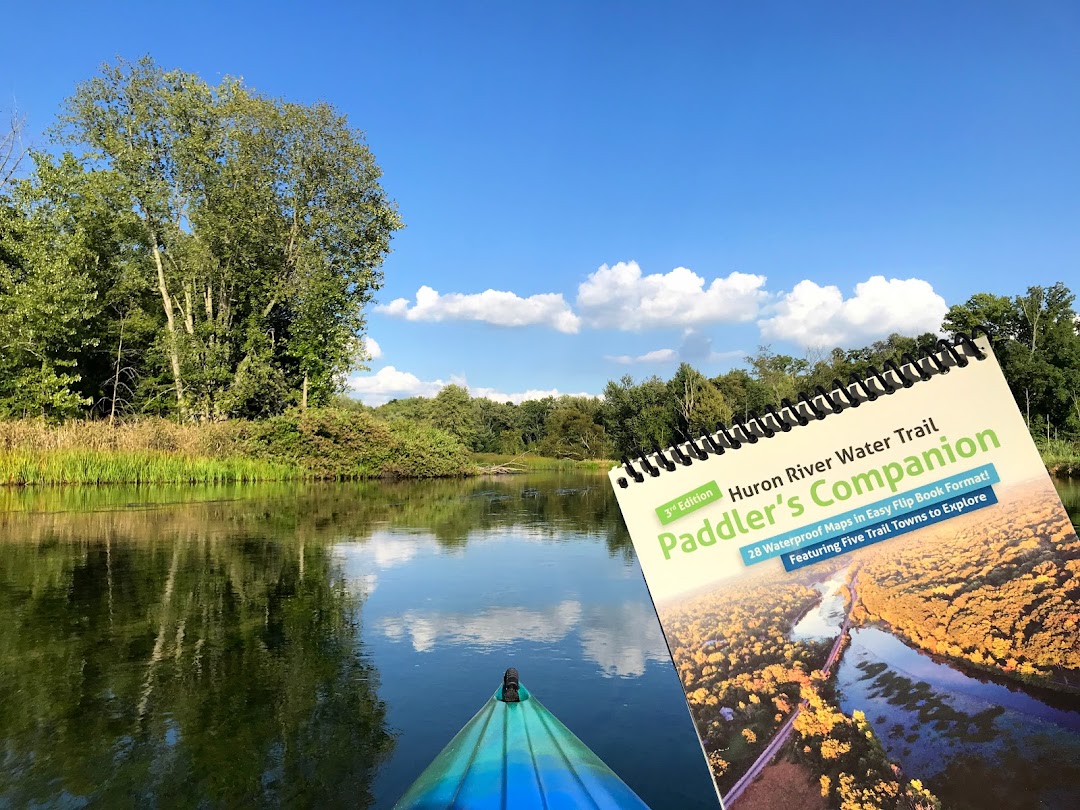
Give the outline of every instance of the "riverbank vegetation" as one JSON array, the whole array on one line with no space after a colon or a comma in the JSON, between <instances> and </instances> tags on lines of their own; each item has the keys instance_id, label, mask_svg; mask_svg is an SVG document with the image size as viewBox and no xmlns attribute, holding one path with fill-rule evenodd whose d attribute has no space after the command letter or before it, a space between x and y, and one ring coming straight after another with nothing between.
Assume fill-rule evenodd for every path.
<instances>
[{"instance_id":1,"label":"riverbank vegetation","mask_svg":"<svg viewBox=\"0 0 1080 810\"><path fill-rule=\"evenodd\" d=\"M50 150L6 158L0 169L0 420L43 419L62 438L68 426L100 438L103 422L118 431L111 447L88 448L56 438L53 449L96 449L102 457L54 455L47 462L33 445L6 442L2 481L64 482L174 473L178 480L215 480L218 475L336 477L456 475L479 469L465 454L530 455L595 464L670 444L767 410L804 393L934 347L939 335L892 335L868 346L793 357L760 346L740 367L713 376L684 362L670 376L608 380L599 397L559 396L515 403L472 397L464 387L448 385L435 396L393 400L372 409L345 396L347 375L365 369L365 309L383 284L382 264L402 220L381 186L381 172L361 133L329 104L301 105L267 97L228 77L216 85L148 59L106 65L63 104ZM998 357L1018 405L1052 469L1061 474L1080 473L1080 342L1074 294L1061 282L1011 297L979 293L949 310L940 330L947 335L986 324L996 337ZM171 437L164 447L128 443L139 432Z\"/></svg>"},{"instance_id":2,"label":"riverbank vegetation","mask_svg":"<svg viewBox=\"0 0 1080 810\"><path fill-rule=\"evenodd\" d=\"M305 479L338 480L365 478L429 478L465 475L476 470L467 450L454 436L429 426L398 420L383 420L368 412L309 408L306 412L296 409L262 420L233 420L217 423L177 423L160 417L110 425L102 421L70 421L62 425L50 425L41 420L0 421L0 484L123 483L211 483L239 481Z\"/></svg>"}]
</instances>

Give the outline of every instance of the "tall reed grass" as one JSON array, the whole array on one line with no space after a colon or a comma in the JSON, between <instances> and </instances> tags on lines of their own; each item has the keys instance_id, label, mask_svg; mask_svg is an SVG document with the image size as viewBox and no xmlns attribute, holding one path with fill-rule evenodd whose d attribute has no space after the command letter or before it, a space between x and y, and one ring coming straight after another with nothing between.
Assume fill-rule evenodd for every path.
<instances>
[{"instance_id":1,"label":"tall reed grass","mask_svg":"<svg viewBox=\"0 0 1080 810\"><path fill-rule=\"evenodd\" d=\"M1038 444L1043 463L1052 474L1062 477L1080 477L1080 442L1058 439L1040 440Z\"/></svg>"},{"instance_id":2,"label":"tall reed grass","mask_svg":"<svg viewBox=\"0 0 1080 810\"><path fill-rule=\"evenodd\" d=\"M196 457L176 452L142 450L122 451L83 449L63 449L59 450L0 450L0 485L103 484L123 483L140 484L181 483L215 484L237 482L275 481L301 477L303 473L296 467L236 456L217 458Z\"/></svg>"},{"instance_id":3,"label":"tall reed grass","mask_svg":"<svg viewBox=\"0 0 1080 810\"><path fill-rule=\"evenodd\" d=\"M240 428L234 423L182 425L159 417L112 425L99 421L72 421L59 425L51 425L39 420L0 421L0 485L89 484L124 483L218 483L281 480L299 477L302 473L295 466L250 458L243 451Z\"/></svg>"},{"instance_id":4,"label":"tall reed grass","mask_svg":"<svg viewBox=\"0 0 1080 810\"><path fill-rule=\"evenodd\" d=\"M415 478L457 476L469 473L467 451L456 438L439 430L406 422L387 422L367 413L330 409L290 411L266 420L181 424L160 418L144 418L111 426L103 421L72 421L54 426L39 420L0 421L0 485L132 483L219 483L298 479L344 480L386 477Z\"/></svg>"},{"instance_id":5,"label":"tall reed grass","mask_svg":"<svg viewBox=\"0 0 1080 810\"><path fill-rule=\"evenodd\" d=\"M195 456L214 457L241 453L242 426L236 422L181 424L162 418L142 418L135 421L110 425L105 421L73 420L57 425L30 419L0 421L0 451L30 451L83 450L135 452L142 451L170 451Z\"/></svg>"}]
</instances>

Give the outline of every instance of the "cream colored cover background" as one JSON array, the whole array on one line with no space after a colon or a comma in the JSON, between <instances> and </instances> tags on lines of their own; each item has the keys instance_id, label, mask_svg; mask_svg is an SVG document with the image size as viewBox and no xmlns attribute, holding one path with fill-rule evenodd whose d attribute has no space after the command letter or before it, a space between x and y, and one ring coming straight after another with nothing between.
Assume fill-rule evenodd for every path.
<instances>
[{"instance_id":1,"label":"cream colored cover background","mask_svg":"<svg viewBox=\"0 0 1080 810\"><path fill-rule=\"evenodd\" d=\"M657 603L741 573L784 570L779 557L745 566L739 548L893 496L888 488L858 495L829 507L815 505L809 495L810 484L819 477L837 481L940 446L943 435L952 443L988 428L996 431L1000 447L899 482L897 494L993 462L1002 481L996 488L1047 474L988 342L982 337L976 342L986 354L984 361L971 358L969 364L894 393L809 423L724 453L686 465L636 483L621 466L611 469L609 476L653 600ZM776 524L687 554L675 550L666 561L657 537L662 531L677 534L735 507L742 513L776 503L777 494L800 495L806 511L795 519L785 507L775 509ZM711 480L716 481L724 497L671 523L662 525L654 509ZM891 437L889 449L843 465L835 456L836 449L875 441ZM748 486L780 474L786 483L777 489L733 502L727 490L736 485ZM831 456L832 469L789 484L783 468L799 463L808 466ZM901 444L893 430L918 426L931 417L940 432ZM626 489L617 485L620 476L629 480Z\"/></svg>"}]
</instances>

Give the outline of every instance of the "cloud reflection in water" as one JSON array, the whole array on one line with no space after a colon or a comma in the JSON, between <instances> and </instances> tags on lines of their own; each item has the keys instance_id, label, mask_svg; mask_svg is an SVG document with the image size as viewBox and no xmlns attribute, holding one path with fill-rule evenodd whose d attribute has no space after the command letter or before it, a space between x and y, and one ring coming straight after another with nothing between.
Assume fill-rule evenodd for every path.
<instances>
[{"instance_id":1,"label":"cloud reflection in water","mask_svg":"<svg viewBox=\"0 0 1080 810\"><path fill-rule=\"evenodd\" d=\"M504 646L521 641L550 644L559 641L575 630L579 633L585 657L597 664L603 674L609 677L638 677L644 673L648 661L664 662L669 656L654 613L650 607L634 602L594 605L583 608L578 601L566 600L548 608L539 610L516 607L489 608L476 613L461 613L409 610L400 616L383 619L378 626L386 636L395 640L408 638L416 652L429 652L439 644L469 644L484 647Z\"/></svg>"}]
</instances>

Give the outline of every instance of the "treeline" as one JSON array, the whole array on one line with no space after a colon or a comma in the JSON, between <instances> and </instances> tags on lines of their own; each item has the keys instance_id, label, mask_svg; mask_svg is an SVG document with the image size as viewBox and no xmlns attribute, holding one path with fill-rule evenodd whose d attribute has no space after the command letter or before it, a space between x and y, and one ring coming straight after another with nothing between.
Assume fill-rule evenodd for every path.
<instances>
[{"instance_id":1,"label":"treeline","mask_svg":"<svg viewBox=\"0 0 1080 810\"><path fill-rule=\"evenodd\" d=\"M451 385L434 397L395 400L376 409L377 414L423 422L453 434L474 451L508 453L530 450L548 456L571 458L615 458L716 430L717 424L746 419L820 386L830 390L836 380L847 383L852 375L863 378L869 367L881 368L888 361L901 365L905 357L935 350L940 335L928 333L913 337L896 334L858 349L836 349L817 359L778 354L763 346L745 360L746 366L711 378L683 362L668 381L654 375L638 382L628 375L607 383L601 398L562 396L515 404L470 397L465 389ZM948 311L941 328L946 334L968 333L978 324L991 330L997 355L1016 401L1036 438L1080 439L1080 336L1074 295L1062 282L1049 287L1030 287L1024 295L1011 298L980 293Z\"/></svg>"},{"instance_id":2,"label":"treeline","mask_svg":"<svg viewBox=\"0 0 1080 810\"><path fill-rule=\"evenodd\" d=\"M30 152L26 179L13 179L14 159L0 154L0 416L91 417L112 419L129 415L159 415L186 421L265 417L292 406L323 405L342 388L345 376L362 360L363 307L382 283L381 264L401 220L379 184L380 171L361 134L328 104L298 105L263 96L233 78L212 86L193 74L163 69L148 58L108 65L67 99L52 135L57 154Z\"/></svg>"},{"instance_id":3,"label":"treeline","mask_svg":"<svg viewBox=\"0 0 1080 810\"><path fill-rule=\"evenodd\" d=\"M73 417L109 420L153 416L194 423L261 419L308 407L364 408L342 397L347 374L363 366L364 308L382 284L382 263L401 219L380 185L380 170L360 133L328 104L300 105L266 97L232 78L213 86L193 74L162 68L147 58L107 65L66 100L53 133L55 153L30 152L16 180L13 132L0 139L0 418L41 417L56 422ZM600 398L562 396L515 404L472 397L451 385L434 398L397 400L376 409L384 418L442 429L474 452L533 452L562 459L615 458L701 434L809 391L934 347L938 334L892 335L865 347L800 358L761 347L740 368L712 377L683 363L669 379L624 377L607 382ZM948 334L988 325L997 339L1001 364L1033 434L1046 439L1080 437L1080 340L1074 294L1060 282L1011 297L980 293L949 310L941 329Z\"/></svg>"},{"instance_id":4,"label":"treeline","mask_svg":"<svg viewBox=\"0 0 1080 810\"><path fill-rule=\"evenodd\" d=\"M938 338L928 334L915 339L896 335L861 350L834 350L829 359L816 362L774 353L764 346L746 360L747 366L711 378L683 362L668 381L654 375L637 383L630 374L608 382L601 397L563 396L529 400L517 404L470 396L466 389L450 384L432 398L418 397L396 399L374 409L374 413L387 419L419 422L453 434L474 452L514 454L527 451L550 457L574 459L613 458L655 445L665 447L687 435L695 437L715 429L719 422L727 423L796 396L796 392L820 383L828 388L834 378L864 369L867 364L933 347ZM364 406L339 398L337 404L358 409Z\"/></svg>"}]
</instances>

